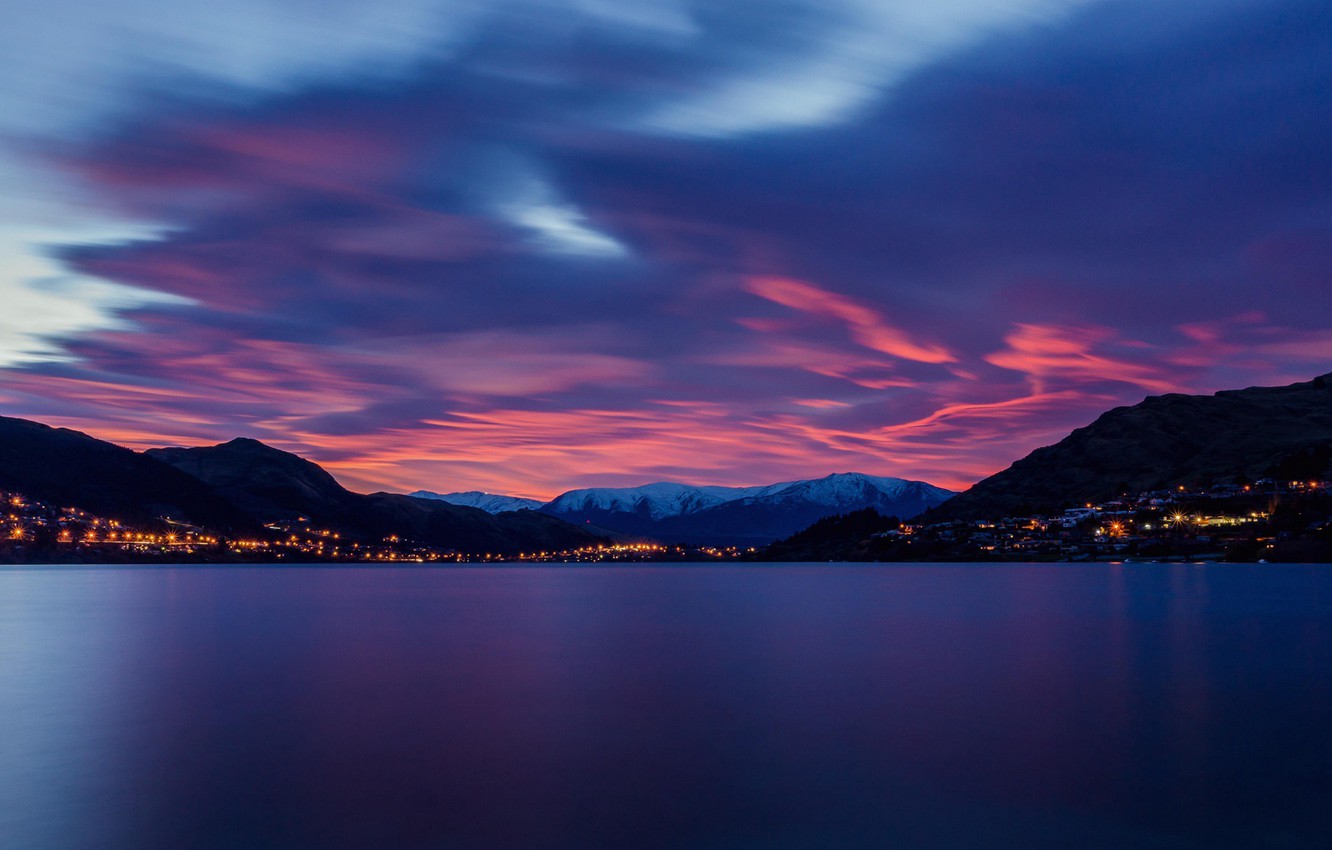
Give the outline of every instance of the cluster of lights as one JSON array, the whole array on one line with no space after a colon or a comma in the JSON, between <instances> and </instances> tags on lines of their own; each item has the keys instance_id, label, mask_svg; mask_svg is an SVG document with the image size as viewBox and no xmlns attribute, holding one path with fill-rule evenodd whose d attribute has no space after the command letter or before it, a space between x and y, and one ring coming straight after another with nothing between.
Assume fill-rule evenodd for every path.
<instances>
[{"instance_id":1,"label":"cluster of lights","mask_svg":"<svg viewBox=\"0 0 1332 850\"><path fill-rule=\"evenodd\" d=\"M1274 500L1281 493L1307 493L1326 489L1326 481L1263 481L1255 485L1211 488L1172 487L1166 492L1144 493L1135 498L1123 493L1117 500L1097 504L1090 502L1066 511L1062 517L1014 516L1000 522L942 523L920 529L920 537L948 546L963 542L980 552L1054 552L1087 554L1080 544L1113 545L1116 552L1126 551L1131 543L1163 543L1173 538L1198 536L1198 542L1206 540L1206 528L1220 531L1218 542L1233 538L1239 540L1243 529L1263 525L1271 519L1274 502L1265 509L1187 510L1184 505L1195 500L1199 503L1230 499L1272 490ZM972 537L956 535L960 524L979 533ZM1084 541L1080 532L1069 529L1085 529L1091 540Z\"/></svg>"},{"instance_id":2,"label":"cluster of lights","mask_svg":"<svg viewBox=\"0 0 1332 850\"><path fill-rule=\"evenodd\" d=\"M737 558L744 554L755 552L753 548L743 550L736 547L729 547L721 548L704 546L698 550L703 554L713 558Z\"/></svg>"},{"instance_id":3,"label":"cluster of lights","mask_svg":"<svg viewBox=\"0 0 1332 850\"><path fill-rule=\"evenodd\" d=\"M689 548L646 542L603 544L553 551L466 554L422 547L391 534L376 544L345 541L337 530L308 528L309 518L302 517L294 522L271 523L266 527L276 534L270 539L228 540L225 545L231 552L253 556L267 553L278 559L294 552L310 557L357 562L400 563L463 562L586 562L683 558L693 554L712 559L732 559L756 552L754 548L722 547ZM183 530L165 532L124 527L119 521L92 516L76 508L52 508L18 494L0 493L0 504L9 507L7 515L0 515L0 540L28 541L43 527L53 529L56 544L72 546L96 545L143 551L193 551L199 547L220 545L219 538L171 520L163 521ZM1270 518L1270 512L1254 511L1244 515L1193 515L1180 510L1163 510L1155 506L1139 508L1159 512L1159 521L1137 523L1136 528L1144 532L1187 531L1211 526L1230 527L1261 523ZM1106 515L1095 531L1097 537L1122 541L1136 533L1132 520L1111 518L1129 516L1119 502L1102 505L1085 504L1087 509ZM1036 516L1006 521L1010 532L1050 533L1052 524ZM1290 490L1316 490L1327 486L1319 481L1287 481ZM1029 537L1006 544L1016 549L1038 545L1040 541ZM976 528L995 529L994 523L976 523ZM904 526L899 533L906 535L918 530ZM1210 494L1204 490L1192 495L1205 498ZM996 548L987 541L981 548L989 550ZM1188 492L1180 485L1179 495Z\"/></svg>"},{"instance_id":4,"label":"cluster of lights","mask_svg":"<svg viewBox=\"0 0 1332 850\"><path fill-rule=\"evenodd\" d=\"M118 520L97 517L75 507L54 508L16 494L3 494L2 499L12 510L0 520L0 527L8 526L0 536L11 541L26 541L34 538L40 528L52 529L55 544L73 546L106 546L144 550L151 548L192 550L196 547L217 544L216 538L194 530L165 532L127 528Z\"/></svg>"}]
</instances>

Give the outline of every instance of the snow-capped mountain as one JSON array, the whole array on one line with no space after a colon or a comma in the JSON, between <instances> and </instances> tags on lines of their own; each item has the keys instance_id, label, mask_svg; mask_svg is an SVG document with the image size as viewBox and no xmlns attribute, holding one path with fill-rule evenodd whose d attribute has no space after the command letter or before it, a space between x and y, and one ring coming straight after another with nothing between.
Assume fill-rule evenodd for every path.
<instances>
[{"instance_id":1,"label":"snow-capped mountain","mask_svg":"<svg viewBox=\"0 0 1332 850\"><path fill-rule=\"evenodd\" d=\"M407 495L418 498L431 499L458 505L478 508L492 514L525 509L537 509L542 507L543 503L537 500L475 491L456 492L440 494L425 490L420 490Z\"/></svg>"},{"instance_id":2,"label":"snow-capped mountain","mask_svg":"<svg viewBox=\"0 0 1332 850\"><path fill-rule=\"evenodd\" d=\"M436 499L497 513L510 510L535 509L573 523L624 534L692 544L725 545L763 545L794 533L827 516L869 508L907 520L948 499L954 493L924 482L843 472L822 478L748 487L698 486L675 482L659 482L630 488L588 488L569 491L544 504L534 500L474 491L442 494L424 490L409 494L415 497Z\"/></svg>"},{"instance_id":3,"label":"snow-capped mountain","mask_svg":"<svg viewBox=\"0 0 1332 850\"><path fill-rule=\"evenodd\" d=\"M675 482L660 482L631 488L594 488L573 490L560 495L544 506L545 512L559 514L573 514L594 511L627 513L654 520L695 512L756 493L764 488L699 487Z\"/></svg>"},{"instance_id":4,"label":"snow-capped mountain","mask_svg":"<svg viewBox=\"0 0 1332 850\"><path fill-rule=\"evenodd\" d=\"M777 484L763 488L748 497L782 501L802 500L831 507L839 507L863 502L870 506L878 506L874 503L891 503L896 507L907 501L919 500L931 507L950 498L955 493L927 483L896 478L871 476L858 473L834 474L818 479Z\"/></svg>"},{"instance_id":5,"label":"snow-capped mountain","mask_svg":"<svg viewBox=\"0 0 1332 850\"><path fill-rule=\"evenodd\" d=\"M869 502L893 501L913 497L936 504L948 499L953 493L926 483L854 473L840 473L818 479L784 482L763 486L743 487L697 486L671 482L662 482L629 488L591 488L568 491L545 505L544 510L553 513L574 513L592 510L632 513L658 520L697 512L742 499L761 499L779 502L801 500L831 507L842 507Z\"/></svg>"},{"instance_id":6,"label":"snow-capped mountain","mask_svg":"<svg viewBox=\"0 0 1332 850\"><path fill-rule=\"evenodd\" d=\"M872 507L882 513L908 519L950 498L953 492L922 482L845 472L818 479L751 487L698 487L679 483L663 482L632 488L595 488L570 491L547 503L541 510L575 523L588 524L626 534L648 536L673 542L702 543L718 545L761 545L797 532L823 517Z\"/></svg>"}]
</instances>

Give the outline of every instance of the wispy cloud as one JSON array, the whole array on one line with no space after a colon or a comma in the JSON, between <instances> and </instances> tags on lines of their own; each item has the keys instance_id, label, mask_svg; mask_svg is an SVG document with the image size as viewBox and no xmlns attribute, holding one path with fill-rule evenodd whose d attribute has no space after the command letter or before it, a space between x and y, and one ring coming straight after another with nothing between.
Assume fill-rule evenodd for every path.
<instances>
[{"instance_id":1,"label":"wispy cloud","mask_svg":"<svg viewBox=\"0 0 1332 850\"><path fill-rule=\"evenodd\" d=\"M779 40L773 50L692 95L654 109L641 123L648 129L691 136L722 137L765 131L806 130L846 122L914 70L1000 30L1046 22L1087 0L948 0L924 4L905 0L855 0L807 6L800 4L767 4L755 8L777 20L790 37Z\"/></svg>"},{"instance_id":2,"label":"wispy cloud","mask_svg":"<svg viewBox=\"0 0 1332 850\"><path fill-rule=\"evenodd\" d=\"M1132 384L1154 392L1168 392L1180 387L1181 381L1176 377L1172 377L1154 352L1137 352L1137 361L1104 353L1100 349L1122 344L1110 328L1090 326L1062 326L1019 324L1005 339L1006 349L985 355L984 359L991 364L1026 374L1037 388L1044 387L1053 379L1077 382L1118 382Z\"/></svg>"},{"instance_id":3,"label":"wispy cloud","mask_svg":"<svg viewBox=\"0 0 1332 850\"><path fill-rule=\"evenodd\" d=\"M873 309L846 296L832 292L802 281L772 277L749 277L745 287L751 292L777 304L810 314L832 318L844 323L855 341L866 348L903 359L927 363L946 363L955 361L956 357L941 345L920 343L911 339L907 333L891 324Z\"/></svg>"}]
</instances>

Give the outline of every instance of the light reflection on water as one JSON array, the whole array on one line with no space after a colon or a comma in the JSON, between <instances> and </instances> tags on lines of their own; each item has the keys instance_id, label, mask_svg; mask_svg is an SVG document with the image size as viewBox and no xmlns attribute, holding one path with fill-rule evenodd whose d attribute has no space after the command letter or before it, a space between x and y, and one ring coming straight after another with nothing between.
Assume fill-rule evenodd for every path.
<instances>
[{"instance_id":1,"label":"light reflection on water","mask_svg":"<svg viewBox=\"0 0 1332 850\"><path fill-rule=\"evenodd\" d=\"M1326 847L1332 839L1332 615L1332 568L1162 565L826 566L397 569L243 568L0 570L0 848L390 848L1240 847Z\"/></svg>"}]
</instances>

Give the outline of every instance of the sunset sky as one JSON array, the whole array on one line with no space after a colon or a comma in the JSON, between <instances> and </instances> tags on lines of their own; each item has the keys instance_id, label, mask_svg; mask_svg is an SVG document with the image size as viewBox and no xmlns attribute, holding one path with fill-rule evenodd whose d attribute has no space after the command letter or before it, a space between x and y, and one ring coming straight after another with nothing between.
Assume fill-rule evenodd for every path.
<instances>
[{"instance_id":1,"label":"sunset sky","mask_svg":"<svg viewBox=\"0 0 1332 850\"><path fill-rule=\"evenodd\" d=\"M719 1L291 0L50 0L6 11L0 54L0 413L67 426L138 448L253 437L321 462L354 490L479 489L546 498L571 487L676 481L751 485L851 470L963 487L1112 408L1153 394L1287 383L1332 371L1332 17L1326 0L816 0Z\"/></svg>"}]
</instances>

